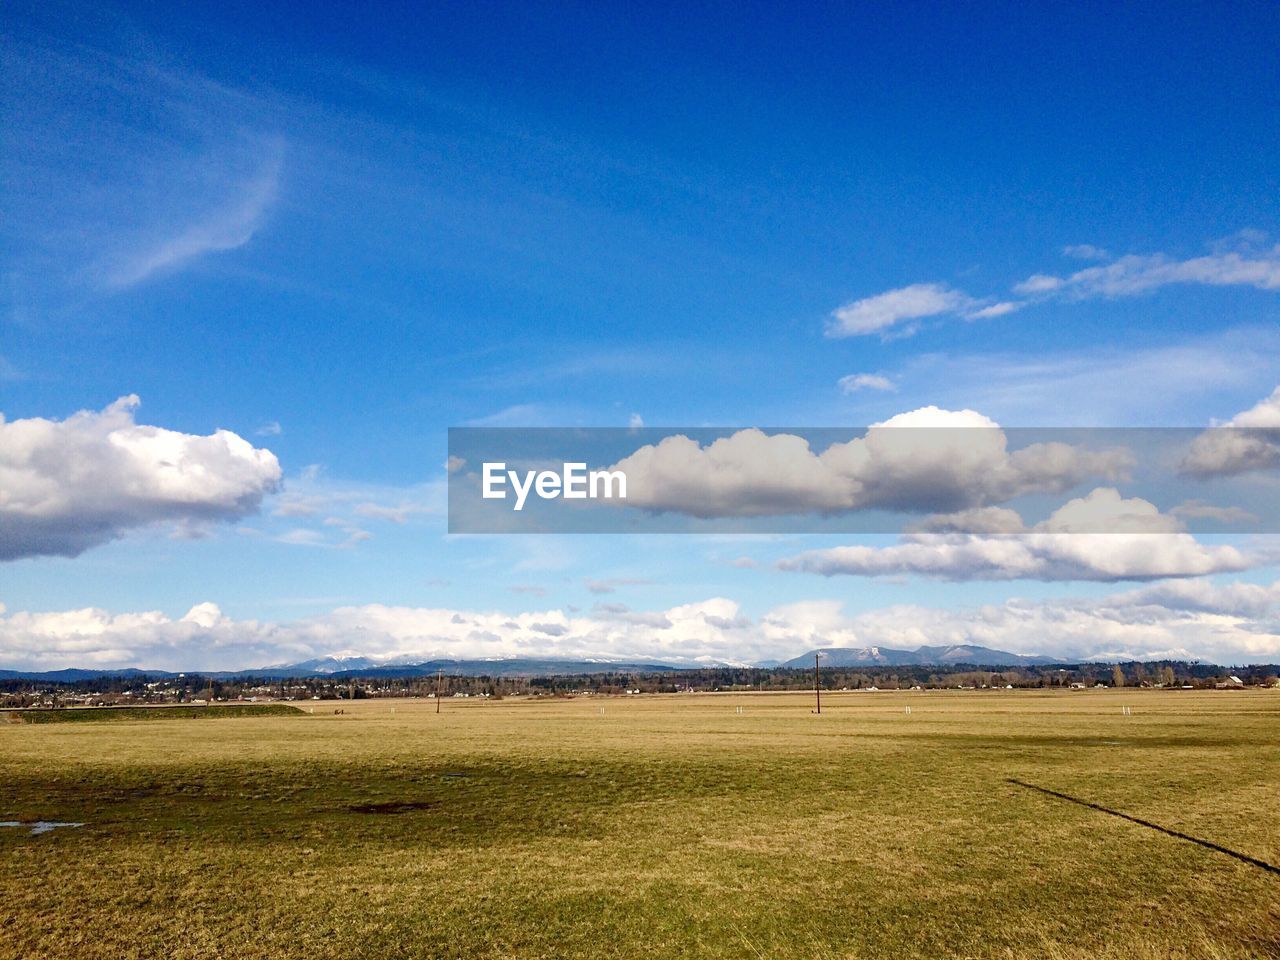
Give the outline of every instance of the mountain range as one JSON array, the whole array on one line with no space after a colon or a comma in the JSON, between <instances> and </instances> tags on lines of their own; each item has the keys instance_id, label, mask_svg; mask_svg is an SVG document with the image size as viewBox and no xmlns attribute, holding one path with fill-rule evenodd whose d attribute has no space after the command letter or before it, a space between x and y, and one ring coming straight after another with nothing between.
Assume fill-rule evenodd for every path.
<instances>
[{"instance_id":1,"label":"mountain range","mask_svg":"<svg viewBox=\"0 0 1280 960\"><path fill-rule=\"evenodd\" d=\"M437 659L413 662L389 662L357 657L327 657L236 671L184 671L188 673L220 679L241 678L276 679L319 676L339 678L432 676L440 672L455 676L476 676L515 677L592 674L611 672L645 673L728 666L732 664L683 663L544 658L466 659ZM754 666L805 669L813 667L815 654L820 655L820 667L969 665L980 666L1031 666L1066 662L1056 658L1021 655L974 645L922 646L912 651L873 646L860 648L832 647L819 648L784 662L766 661ZM82 669L70 668L51 671L0 670L0 680L75 682L102 677L174 677L182 674L174 671L136 669Z\"/></svg>"},{"instance_id":2,"label":"mountain range","mask_svg":"<svg viewBox=\"0 0 1280 960\"><path fill-rule=\"evenodd\" d=\"M1061 659L1043 656L1027 656L975 645L952 645L948 646L922 646L912 651L872 646L861 648L829 647L816 649L780 664L785 668L811 668L816 654L820 657L819 666L824 667L886 666L953 666L959 664L990 666L1042 665L1066 662Z\"/></svg>"}]
</instances>

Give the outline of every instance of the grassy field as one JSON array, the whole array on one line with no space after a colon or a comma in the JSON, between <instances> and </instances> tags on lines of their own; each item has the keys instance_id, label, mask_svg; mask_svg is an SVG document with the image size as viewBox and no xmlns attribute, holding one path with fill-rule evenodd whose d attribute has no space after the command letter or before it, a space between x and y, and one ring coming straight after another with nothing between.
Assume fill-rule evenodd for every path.
<instances>
[{"instance_id":1,"label":"grassy field","mask_svg":"<svg viewBox=\"0 0 1280 960\"><path fill-rule=\"evenodd\" d=\"M49 709L28 709L0 711L0 722L41 724L50 723L91 723L148 720L169 720L244 717L285 716L299 714L299 708L286 704L235 704L200 706L155 706Z\"/></svg>"},{"instance_id":2,"label":"grassy field","mask_svg":"<svg viewBox=\"0 0 1280 960\"><path fill-rule=\"evenodd\" d=\"M814 717L809 698L792 695L701 695L544 701L448 701L438 717L431 702L358 701L341 716L318 704L313 715L229 718L218 722L0 725L0 820L84 822L32 837L26 829L0 829L0 958L793 957L1280 957L1280 874L1265 867L1280 862L1280 692L1098 691L1048 693L975 691L830 695ZM1056 791L1252 856L1262 865L1013 783L1014 779Z\"/></svg>"}]
</instances>

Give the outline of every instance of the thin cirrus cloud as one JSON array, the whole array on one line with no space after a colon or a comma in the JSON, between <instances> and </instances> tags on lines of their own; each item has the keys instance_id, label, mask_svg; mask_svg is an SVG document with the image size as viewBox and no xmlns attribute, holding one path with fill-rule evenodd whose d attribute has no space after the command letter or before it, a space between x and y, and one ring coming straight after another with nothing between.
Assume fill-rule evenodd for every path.
<instances>
[{"instance_id":1,"label":"thin cirrus cloud","mask_svg":"<svg viewBox=\"0 0 1280 960\"><path fill-rule=\"evenodd\" d=\"M1195 577L1248 569L1256 563L1234 546L1208 547L1182 531L1179 518L1161 514L1153 504L1138 498L1123 498L1115 488L1098 488L1087 496L1070 501L1041 523L1027 529L1014 511L998 508L989 511L989 534L916 532L906 534L899 544L882 548L858 545L811 551L780 560L779 570L834 576L882 576L915 575L951 581L1034 579L1044 581L1142 581ZM924 524L925 530L947 530L948 517ZM965 517L959 527L970 532L978 526L973 517Z\"/></svg>"},{"instance_id":2,"label":"thin cirrus cloud","mask_svg":"<svg viewBox=\"0 0 1280 960\"><path fill-rule=\"evenodd\" d=\"M1280 246L1259 246L1259 234L1246 232L1236 238L1238 249L1219 249L1200 257L1177 259L1164 253L1113 257L1102 248L1086 244L1067 246L1062 253L1073 258L1107 261L1063 275L1036 272L1012 287L1013 298L992 297L978 298L942 283L917 283L853 301L833 310L825 330L828 337L879 335L884 338L909 336L917 332L919 321L926 318L956 316L969 320L999 317L1050 300L1082 301L1091 299L1135 297L1169 285L1246 286L1266 291L1280 290Z\"/></svg>"},{"instance_id":3,"label":"thin cirrus cloud","mask_svg":"<svg viewBox=\"0 0 1280 960\"><path fill-rule=\"evenodd\" d=\"M269 450L257 448L232 431L220 430L204 437L137 423L134 416L140 400L133 395L121 398L101 411L82 411L62 420L35 418L6 421L0 415L0 561L47 555L73 557L134 530L166 521L190 534L211 523L237 519L257 512L264 497L278 489L282 476L279 462Z\"/></svg>"},{"instance_id":4,"label":"thin cirrus cloud","mask_svg":"<svg viewBox=\"0 0 1280 960\"><path fill-rule=\"evenodd\" d=\"M1206 579L1159 583L1105 596L1010 600L971 608L946 609L906 603L847 615L838 601L808 600L777 606L756 617L746 616L737 602L721 596L660 610L633 611L619 604L599 604L587 613L571 613L554 607L513 612L375 605L341 607L317 616L277 623L229 618L212 602L201 602L176 620L158 611L112 613L99 607L46 612L0 611L0 661L20 669L47 670L71 667L177 669L243 669L330 656L363 656L381 664L412 663L437 658L493 658L521 656L662 661L674 664L747 663L792 657L823 646L914 648L924 645L976 645L1024 654L1049 654L1081 660L1108 659L1201 658L1220 663L1269 661L1280 655L1280 584L1216 584Z\"/></svg>"},{"instance_id":5,"label":"thin cirrus cloud","mask_svg":"<svg viewBox=\"0 0 1280 960\"><path fill-rule=\"evenodd\" d=\"M215 204L187 213L179 222L159 224L152 229L152 236L129 243L126 250L114 252L105 258L99 269L103 285L112 290L120 290L181 267L206 255L234 250L248 244L259 230L269 209L277 197L284 154L284 141L275 136L266 140L262 147L262 155L251 175L228 183Z\"/></svg>"},{"instance_id":6,"label":"thin cirrus cloud","mask_svg":"<svg viewBox=\"0 0 1280 960\"><path fill-rule=\"evenodd\" d=\"M12 50L13 109L9 124L24 147L0 160L5 177L23 186L5 196L0 234L15 250L8 267L6 291L12 316L23 322L77 314L93 301L191 267L211 257L244 247L261 234L277 203L286 164L286 137L297 139L299 107L275 95L230 88L128 45L128 54L80 45L74 48L16 42Z\"/></svg>"}]
</instances>

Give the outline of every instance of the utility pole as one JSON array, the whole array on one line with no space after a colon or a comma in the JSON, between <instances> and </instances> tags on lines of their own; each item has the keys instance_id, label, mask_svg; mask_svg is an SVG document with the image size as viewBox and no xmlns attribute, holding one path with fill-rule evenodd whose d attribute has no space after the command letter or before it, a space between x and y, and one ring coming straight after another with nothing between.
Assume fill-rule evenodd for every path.
<instances>
[{"instance_id":1,"label":"utility pole","mask_svg":"<svg viewBox=\"0 0 1280 960\"><path fill-rule=\"evenodd\" d=\"M816 713L821 714L820 684L819 663L820 653L815 652L815 682Z\"/></svg>"},{"instance_id":2,"label":"utility pole","mask_svg":"<svg viewBox=\"0 0 1280 960\"><path fill-rule=\"evenodd\" d=\"M441 688L443 672L442 668L438 670L436 690L436 712L438 715L441 711L441 696L442 698Z\"/></svg>"}]
</instances>

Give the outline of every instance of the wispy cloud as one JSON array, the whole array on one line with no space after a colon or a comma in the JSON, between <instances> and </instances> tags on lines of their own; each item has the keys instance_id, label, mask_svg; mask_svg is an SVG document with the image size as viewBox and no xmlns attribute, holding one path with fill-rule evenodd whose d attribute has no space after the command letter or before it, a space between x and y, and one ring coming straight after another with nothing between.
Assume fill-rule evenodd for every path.
<instances>
[{"instance_id":1,"label":"wispy cloud","mask_svg":"<svg viewBox=\"0 0 1280 960\"><path fill-rule=\"evenodd\" d=\"M854 393L865 389L886 392L891 392L897 389L892 380L880 374L849 374L837 381L841 391L846 394Z\"/></svg>"},{"instance_id":2,"label":"wispy cloud","mask_svg":"<svg viewBox=\"0 0 1280 960\"><path fill-rule=\"evenodd\" d=\"M1031 296L1049 295L1079 300L1098 298L1116 298L1136 296L1166 286L1180 284L1215 286L1248 286L1263 290L1280 290L1280 245L1260 252L1227 252L1180 260L1160 253L1149 255L1126 255L1106 264L1086 268L1064 276L1037 273L1013 287L1015 293Z\"/></svg>"},{"instance_id":3,"label":"wispy cloud","mask_svg":"<svg viewBox=\"0 0 1280 960\"><path fill-rule=\"evenodd\" d=\"M264 144L262 157L254 173L246 180L236 182L216 204L201 211L188 221L170 225L160 231L160 235L135 249L109 255L103 270L103 282L106 287L116 290L136 285L158 274L173 270L208 254L234 250L247 244L261 227L265 214L277 196L284 153L284 141L274 136ZM202 198L192 197L197 204Z\"/></svg>"},{"instance_id":4,"label":"wispy cloud","mask_svg":"<svg viewBox=\"0 0 1280 960\"><path fill-rule=\"evenodd\" d=\"M996 318L1048 301L1077 301L1134 297L1171 285L1245 286L1267 291L1280 290L1280 245L1265 247L1263 235L1253 231L1244 231L1228 240L1213 245L1212 253L1182 260L1164 253L1126 255L1113 259L1105 249L1087 244L1065 246L1063 254L1072 258L1109 261L1061 275L1048 272L1036 272L1012 286L1013 299L998 296L978 297L939 282L917 283L859 299L833 310L825 332L830 338L877 334L886 339L914 335L922 318L956 316L969 320Z\"/></svg>"},{"instance_id":5,"label":"wispy cloud","mask_svg":"<svg viewBox=\"0 0 1280 960\"><path fill-rule=\"evenodd\" d=\"M0 174L20 187L0 199L0 239L13 246L4 291L10 318L25 324L84 312L94 301L248 244L267 224L280 189L289 146L305 129L299 108L275 94L225 87L143 45L105 41L109 49L27 39L6 47L6 77L13 89L7 127L24 147L0 159Z\"/></svg>"},{"instance_id":6,"label":"wispy cloud","mask_svg":"<svg viewBox=\"0 0 1280 960\"><path fill-rule=\"evenodd\" d=\"M1110 258L1110 254L1106 249L1090 244L1066 245L1062 251L1063 255L1074 259L1091 260L1104 260Z\"/></svg>"},{"instance_id":7,"label":"wispy cloud","mask_svg":"<svg viewBox=\"0 0 1280 960\"><path fill-rule=\"evenodd\" d=\"M904 324L926 318L946 314L955 314L971 307L974 302L967 294L939 283L919 283L859 299L833 310L826 332L829 337L846 337L876 334L884 335L891 330L901 333Z\"/></svg>"}]
</instances>

